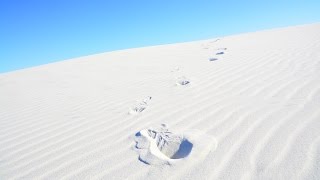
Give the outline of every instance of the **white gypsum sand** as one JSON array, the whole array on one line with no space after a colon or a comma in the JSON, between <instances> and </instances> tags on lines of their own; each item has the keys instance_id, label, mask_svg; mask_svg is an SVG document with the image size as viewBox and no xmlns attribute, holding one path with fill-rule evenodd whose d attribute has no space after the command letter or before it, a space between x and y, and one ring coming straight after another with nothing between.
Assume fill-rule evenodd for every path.
<instances>
[{"instance_id":1,"label":"white gypsum sand","mask_svg":"<svg viewBox=\"0 0 320 180\"><path fill-rule=\"evenodd\" d=\"M93 55L7 73L0 74L0 179L170 179L320 179L320 23L244 34L202 41L123 50Z\"/></svg>"}]
</instances>

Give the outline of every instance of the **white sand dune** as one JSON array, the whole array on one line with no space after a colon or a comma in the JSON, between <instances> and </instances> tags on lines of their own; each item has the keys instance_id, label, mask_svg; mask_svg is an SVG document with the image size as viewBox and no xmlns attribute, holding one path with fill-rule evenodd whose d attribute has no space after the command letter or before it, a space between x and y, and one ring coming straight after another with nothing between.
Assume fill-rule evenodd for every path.
<instances>
[{"instance_id":1,"label":"white sand dune","mask_svg":"<svg viewBox=\"0 0 320 180\"><path fill-rule=\"evenodd\" d=\"M203 179L320 179L320 24L307 25L270 30L195 42L132 49L94 55L12 72L0 74L0 179Z\"/></svg>"}]
</instances>

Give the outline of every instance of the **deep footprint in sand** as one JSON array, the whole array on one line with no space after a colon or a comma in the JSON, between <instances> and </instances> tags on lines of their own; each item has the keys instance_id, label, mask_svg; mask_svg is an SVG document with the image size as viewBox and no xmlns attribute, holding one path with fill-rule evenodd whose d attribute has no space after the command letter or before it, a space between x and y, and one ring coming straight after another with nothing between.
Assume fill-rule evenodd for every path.
<instances>
[{"instance_id":1,"label":"deep footprint in sand","mask_svg":"<svg viewBox=\"0 0 320 180\"><path fill-rule=\"evenodd\" d=\"M139 160L147 164L169 164L186 159L197 160L201 159L199 155L203 157L209 152L208 150L212 149L212 145L216 145L217 144L214 138L207 136L200 135L198 131L190 131L190 133L174 133L168 129L166 125L162 124L159 128L150 128L142 130L136 134L136 144L135 148L139 151ZM190 154L194 154L193 157L189 158ZM196 146L193 146L195 142Z\"/></svg>"},{"instance_id":2,"label":"deep footprint in sand","mask_svg":"<svg viewBox=\"0 0 320 180\"><path fill-rule=\"evenodd\" d=\"M129 114L138 114L142 112L148 107L148 103L150 102L152 98L151 96L148 96L142 100L137 102L136 105L135 105L129 109Z\"/></svg>"},{"instance_id":3,"label":"deep footprint in sand","mask_svg":"<svg viewBox=\"0 0 320 180\"><path fill-rule=\"evenodd\" d=\"M187 140L189 139L185 139L182 135L174 134L167 129L165 125L162 125L161 128L157 129L150 128L146 130L139 132L143 135L148 137L152 139L156 145L157 148L166 158L174 159L178 159L186 157L191 151L193 145Z\"/></svg>"}]
</instances>

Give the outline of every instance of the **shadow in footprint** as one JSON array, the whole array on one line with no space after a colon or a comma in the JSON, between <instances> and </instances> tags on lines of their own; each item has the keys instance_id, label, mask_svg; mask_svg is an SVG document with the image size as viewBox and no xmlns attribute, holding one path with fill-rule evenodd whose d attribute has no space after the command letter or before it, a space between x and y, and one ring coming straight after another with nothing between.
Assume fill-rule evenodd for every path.
<instances>
[{"instance_id":1,"label":"shadow in footprint","mask_svg":"<svg viewBox=\"0 0 320 180\"><path fill-rule=\"evenodd\" d=\"M184 139L181 143L179 149L171 158L172 159L179 159L184 158L189 155L192 149L193 145L193 144L186 139Z\"/></svg>"},{"instance_id":2,"label":"shadow in footprint","mask_svg":"<svg viewBox=\"0 0 320 180\"><path fill-rule=\"evenodd\" d=\"M214 61L218 60L218 58L210 58L209 61Z\"/></svg>"},{"instance_id":3,"label":"shadow in footprint","mask_svg":"<svg viewBox=\"0 0 320 180\"><path fill-rule=\"evenodd\" d=\"M225 53L223 52L217 52L216 55L223 55Z\"/></svg>"}]
</instances>

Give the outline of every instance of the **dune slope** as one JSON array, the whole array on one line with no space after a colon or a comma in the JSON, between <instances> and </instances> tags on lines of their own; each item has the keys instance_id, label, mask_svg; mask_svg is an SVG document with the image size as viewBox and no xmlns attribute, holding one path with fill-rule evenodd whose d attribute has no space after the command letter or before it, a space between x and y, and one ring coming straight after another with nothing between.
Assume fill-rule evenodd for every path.
<instances>
[{"instance_id":1,"label":"dune slope","mask_svg":"<svg viewBox=\"0 0 320 180\"><path fill-rule=\"evenodd\" d=\"M0 179L136 179L306 179L320 179L320 23L244 34L201 41L117 51L89 56L41 66L8 73L0 74Z\"/></svg>"}]
</instances>

